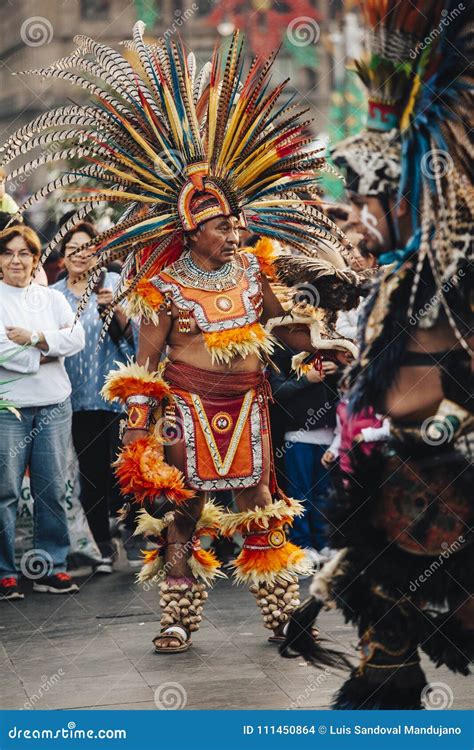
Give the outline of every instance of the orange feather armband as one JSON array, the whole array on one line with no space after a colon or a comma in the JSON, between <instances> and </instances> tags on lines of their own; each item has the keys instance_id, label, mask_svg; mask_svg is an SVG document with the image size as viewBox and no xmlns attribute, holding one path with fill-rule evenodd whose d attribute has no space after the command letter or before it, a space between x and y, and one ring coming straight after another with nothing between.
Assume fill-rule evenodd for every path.
<instances>
[{"instance_id":1,"label":"orange feather armband","mask_svg":"<svg viewBox=\"0 0 474 750\"><path fill-rule=\"evenodd\" d=\"M166 463L163 456L163 447L153 436L148 436L124 447L114 464L115 471L122 493L126 495L133 495L136 501L140 503L153 499L160 495L164 495L177 505L182 505L190 498L194 496L194 491L186 488L183 474L179 469Z\"/></svg>"},{"instance_id":2,"label":"orange feather armband","mask_svg":"<svg viewBox=\"0 0 474 750\"><path fill-rule=\"evenodd\" d=\"M110 401L118 401L125 405L128 399L135 396L140 396L149 397L158 402L165 398L171 397L171 391L168 385L158 373L154 372L149 372L146 367L130 361L126 364L119 363L117 370L113 370L107 375L105 383L102 389L101 393L105 400Z\"/></svg>"}]
</instances>

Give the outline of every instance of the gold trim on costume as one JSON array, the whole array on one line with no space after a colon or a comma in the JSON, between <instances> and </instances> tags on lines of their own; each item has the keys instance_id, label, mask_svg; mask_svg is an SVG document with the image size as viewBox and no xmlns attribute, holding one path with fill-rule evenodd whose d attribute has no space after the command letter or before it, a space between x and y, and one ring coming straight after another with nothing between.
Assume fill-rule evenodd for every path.
<instances>
[{"instance_id":1,"label":"gold trim on costume","mask_svg":"<svg viewBox=\"0 0 474 750\"><path fill-rule=\"evenodd\" d=\"M201 400L199 396L195 394L190 394L194 406L212 459L217 473L221 476L226 476L231 468L242 434L245 425L248 418L254 395L254 390L252 389L245 394L242 405L230 443L227 453L223 462L214 438L209 421Z\"/></svg>"}]
</instances>

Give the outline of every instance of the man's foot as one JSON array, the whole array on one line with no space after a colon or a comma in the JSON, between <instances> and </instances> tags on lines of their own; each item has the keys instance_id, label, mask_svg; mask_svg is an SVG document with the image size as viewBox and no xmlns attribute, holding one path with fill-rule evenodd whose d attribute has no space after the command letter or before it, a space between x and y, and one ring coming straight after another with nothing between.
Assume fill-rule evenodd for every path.
<instances>
[{"instance_id":1,"label":"man's foot","mask_svg":"<svg viewBox=\"0 0 474 750\"><path fill-rule=\"evenodd\" d=\"M113 573L113 562L112 558L108 557L104 557L101 562L92 566L92 570L94 574L109 574Z\"/></svg>"},{"instance_id":2,"label":"man's foot","mask_svg":"<svg viewBox=\"0 0 474 750\"><path fill-rule=\"evenodd\" d=\"M59 594L73 593L79 591L79 587L72 580L71 576L64 572L60 572L52 575L43 577L35 581L33 585L33 590L37 592Z\"/></svg>"},{"instance_id":3,"label":"man's foot","mask_svg":"<svg viewBox=\"0 0 474 750\"><path fill-rule=\"evenodd\" d=\"M153 640L156 653L175 653L188 651L192 643L189 632L182 626L175 625L166 628L157 636Z\"/></svg>"},{"instance_id":4,"label":"man's foot","mask_svg":"<svg viewBox=\"0 0 474 750\"><path fill-rule=\"evenodd\" d=\"M0 600L15 600L24 599L24 595L19 589L17 580L13 577L5 577L0 580Z\"/></svg>"}]
</instances>

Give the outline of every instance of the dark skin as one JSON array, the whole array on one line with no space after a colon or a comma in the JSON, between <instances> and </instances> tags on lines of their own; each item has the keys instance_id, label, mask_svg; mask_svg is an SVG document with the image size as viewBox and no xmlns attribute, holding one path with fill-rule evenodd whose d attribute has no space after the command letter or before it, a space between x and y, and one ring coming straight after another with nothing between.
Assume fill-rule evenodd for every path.
<instances>
[{"instance_id":1,"label":"dark skin","mask_svg":"<svg viewBox=\"0 0 474 750\"><path fill-rule=\"evenodd\" d=\"M155 371L166 349L168 358L172 361L177 361L217 372L253 372L262 370L262 363L255 354L245 358L235 357L231 366L224 364L213 364L209 353L205 347L201 333L193 320L190 333L183 334L178 331L178 309L172 304L171 317L164 311L160 312L158 325L145 321L141 322L137 363L146 367L151 372ZM234 259L239 243L238 220L234 217L221 217L206 222L187 238L193 261L204 270L217 270ZM186 544L192 536L195 524L202 510L205 500L205 493L199 491L194 498L187 502L185 510L181 509L175 513L175 521L168 529L168 545L166 552L167 574L173 577L193 577L187 563L187 556L178 554L181 545ZM265 438L263 442L264 470L257 486L238 491L235 496L239 511L267 506L272 500L269 487L270 475L270 442ZM276 327L272 333L294 350L313 352L307 327ZM284 316L285 312L272 290L266 278L262 276L263 307L262 324L272 317ZM184 469L184 446L180 443L167 447L167 459L169 463ZM123 438L124 445L128 445L147 435L146 431L126 431ZM160 648L179 645L177 639L170 636L159 638Z\"/></svg>"}]
</instances>

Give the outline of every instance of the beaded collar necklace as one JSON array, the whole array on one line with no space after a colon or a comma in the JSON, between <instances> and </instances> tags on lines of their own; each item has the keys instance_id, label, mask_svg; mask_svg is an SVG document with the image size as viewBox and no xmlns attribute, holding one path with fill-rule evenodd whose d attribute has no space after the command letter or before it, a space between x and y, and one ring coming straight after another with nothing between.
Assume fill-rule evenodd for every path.
<instances>
[{"instance_id":1,"label":"beaded collar necklace","mask_svg":"<svg viewBox=\"0 0 474 750\"><path fill-rule=\"evenodd\" d=\"M237 257L233 260L225 264L219 269L210 271L202 268L195 263L191 255L191 251L187 251L166 271L184 286L195 288L208 291L223 291L235 287L242 277L244 269L240 258Z\"/></svg>"}]
</instances>

